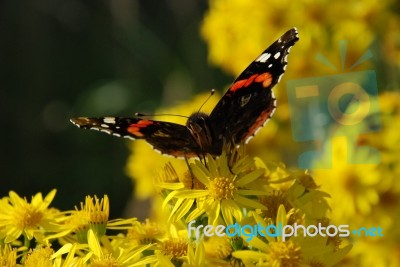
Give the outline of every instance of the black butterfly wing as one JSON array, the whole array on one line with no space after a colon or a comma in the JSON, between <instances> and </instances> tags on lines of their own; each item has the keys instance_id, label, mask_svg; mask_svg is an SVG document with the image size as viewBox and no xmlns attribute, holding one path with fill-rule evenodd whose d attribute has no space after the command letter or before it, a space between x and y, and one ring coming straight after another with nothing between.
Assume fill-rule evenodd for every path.
<instances>
[{"instance_id":1,"label":"black butterfly wing","mask_svg":"<svg viewBox=\"0 0 400 267\"><path fill-rule=\"evenodd\" d=\"M200 154L200 148L194 140L189 131L185 126L178 124L167 122L150 120L132 117L113 117L93 118L82 117L71 119L71 122L80 128L100 131L114 136L132 139L143 139L149 143L156 150L163 154L167 154L176 157L194 157Z\"/></svg>"},{"instance_id":2,"label":"black butterfly wing","mask_svg":"<svg viewBox=\"0 0 400 267\"><path fill-rule=\"evenodd\" d=\"M294 28L287 32L271 45L240 74L227 91L210 114L210 123L212 126L216 140L221 146L224 141L238 144L243 141L247 143L268 120L272 115L275 109L275 99L272 90L273 86L277 84L285 71L287 63L287 57L291 47L299 40L297 30Z\"/></svg>"}]
</instances>

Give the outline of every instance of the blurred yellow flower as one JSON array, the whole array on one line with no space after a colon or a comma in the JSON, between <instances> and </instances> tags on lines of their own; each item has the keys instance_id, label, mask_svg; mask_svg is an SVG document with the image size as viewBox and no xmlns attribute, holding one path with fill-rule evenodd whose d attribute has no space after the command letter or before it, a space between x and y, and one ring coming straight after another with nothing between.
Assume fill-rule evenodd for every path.
<instances>
[{"instance_id":1,"label":"blurred yellow flower","mask_svg":"<svg viewBox=\"0 0 400 267\"><path fill-rule=\"evenodd\" d=\"M384 85L399 82L399 76L389 74L398 72L400 49L400 13L393 8L395 0L380 1L376 0L358 1L354 0L346 1L342 0L331 2L321 0L279 1L275 0L258 2L241 0L211 0L209 10L203 20L201 32L209 47L209 61L233 75L237 75L269 44L284 31L295 26L299 29L300 41L291 52L287 69L282 82L275 87L274 92L277 98L277 107L275 115L269 123L248 145L248 153L253 156L257 156L266 161L274 160L284 162L290 166L297 163L297 158L302 150L302 144L294 141L290 124L289 109L285 92L285 80L322 76L347 72L352 64L356 63L369 47L374 55L376 65L388 68L381 70L392 80L382 80L378 82ZM341 66L341 49L338 42L342 40L348 41L343 68ZM328 61L333 63L333 69L315 59L318 54L324 55ZM371 62L366 62L351 69L352 72L372 67Z\"/></svg>"},{"instance_id":2,"label":"blurred yellow flower","mask_svg":"<svg viewBox=\"0 0 400 267\"><path fill-rule=\"evenodd\" d=\"M400 61L395 59L399 57L400 16L392 7L396 4L394 0L379 1L375 0L360 1L354 0L328 2L323 0L278 1L278 0L260 2L240 0L211 0L208 14L204 18L201 32L209 47L209 60L233 75L237 75L274 39L285 30L296 26L300 32L301 40L290 60L288 77L316 76L329 70L314 63L315 52L320 52L332 60L338 55L337 51L332 52L332 47L340 40L350 40L352 44L347 51L349 62L354 63L376 39L382 54L390 62L398 66ZM231 55L235 56L233 61Z\"/></svg>"},{"instance_id":3,"label":"blurred yellow flower","mask_svg":"<svg viewBox=\"0 0 400 267\"><path fill-rule=\"evenodd\" d=\"M368 162L368 155L353 149L352 146L352 141L345 137L334 137L332 140L332 150L328 150L324 158L328 160L332 160L332 169L317 169L313 171L315 178L322 186L322 188L332 196L332 206L336 207L333 211L333 220L340 223L352 221L355 224L354 218L358 215L364 216L371 213L373 208L379 202L377 187L381 179L381 174L376 164L352 164L348 155L353 155L353 160L358 160L355 162ZM358 223L365 223L365 218L360 217L361 221Z\"/></svg>"},{"instance_id":4,"label":"blurred yellow flower","mask_svg":"<svg viewBox=\"0 0 400 267\"><path fill-rule=\"evenodd\" d=\"M354 229L361 227L381 227L384 236L374 236L354 237L354 248L347 257L346 261L350 262L350 266L397 266L399 262L399 248L396 244L400 237L400 231L398 225L400 218L400 201L398 197L400 193L399 169L400 141L397 123L400 119L400 92L385 92L375 98L371 98L370 101L379 101L380 111L371 114L351 131L347 131L341 127L334 130L334 136L341 133L342 137L332 137L332 150L328 150L321 161L332 159L333 165L331 169L318 169L312 172L314 176L321 185L323 189L331 195L332 218L335 222L348 224ZM365 150L365 146L376 150Z\"/></svg>"}]
</instances>

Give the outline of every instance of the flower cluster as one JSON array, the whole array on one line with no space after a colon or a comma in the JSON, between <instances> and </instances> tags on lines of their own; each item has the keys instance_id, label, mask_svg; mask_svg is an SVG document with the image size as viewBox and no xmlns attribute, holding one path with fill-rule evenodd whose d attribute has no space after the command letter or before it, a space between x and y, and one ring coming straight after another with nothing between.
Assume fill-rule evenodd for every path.
<instances>
[{"instance_id":1,"label":"flower cluster","mask_svg":"<svg viewBox=\"0 0 400 267\"><path fill-rule=\"evenodd\" d=\"M349 62L355 62L373 42L377 46L377 51L384 61L391 66L399 66L400 58L399 42L400 28L398 27L400 20L398 5L395 0L369 0L360 2L356 0L342 0L331 2L320 0L302 0L294 2L273 0L260 2L239 0L228 1L220 0L211 0L210 9L204 20L201 31L209 47L209 60L234 75L238 75L256 56L251 51L262 51L267 43L272 43L273 39L281 33L283 29L288 29L296 26L301 33L301 42L296 47L296 56L292 55L296 60L290 63L291 73L301 77L312 75L314 76L324 74L330 70L312 62L317 50L325 55L339 66L338 50L331 50L339 40L349 40L352 44L347 51ZM231 56L235 54L235 61Z\"/></svg>"},{"instance_id":2,"label":"flower cluster","mask_svg":"<svg viewBox=\"0 0 400 267\"><path fill-rule=\"evenodd\" d=\"M278 105L274 118L255 140L251 142L248 148L249 154L258 156L266 160L282 161L288 163L296 162L295 155L299 155L300 148L293 139L291 134L289 109L284 82L293 79L324 76L339 73L342 64L343 71L347 71L369 49L373 52L375 67L370 60L352 69L354 71L380 67L383 79L379 81L380 89L389 88L400 84L398 72L400 59L400 26L400 13L394 0L379 1L375 0L360 1L352 0L342 0L331 2L320 0L301 0L294 3L287 1L264 1L260 2L237 0L230 1L218 0L211 0L208 12L204 18L201 28L201 33L208 46L209 52L209 62L236 76L270 44L285 31L296 26L299 32L300 40L292 50L289 56L289 63L283 81L277 85L274 92L277 97ZM341 63L339 42L343 40L348 41L346 59ZM316 60L318 54L324 55L334 66L335 70ZM256 149L261 146L268 146L268 150Z\"/></svg>"},{"instance_id":3,"label":"flower cluster","mask_svg":"<svg viewBox=\"0 0 400 267\"><path fill-rule=\"evenodd\" d=\"M382 227L385 233L383 237L375 238L370 236L357 238L353 237L354 247L345 260L348 266L400 266L398 243L400 237L397 225L400 206L399 197L399 168L400 142L397 125L400 118L400 101L398 68L399 68L400 13L394 0L341 1L329 2L317 0L292 2L282 1L257 2L237 0L231 1L211 0L210 9L203 22L201 32L209 48L209 61L234 75L238 75L257 55L269 43L284 30L295 26L299 29L300 40L290 55L288 69L284 79L274 90L278 101L277 110L272 120L250 143L247 148L248 152L265 160L283 161L289 165L294 164L303 147L294 141L291 135L291 126L288 103L283 92L285 79L325 76L345 72L369 49L373 55L373 62L365 62L350 71L355 71L374 68L378 74L379 95L370 98L371 103L379 102L379 109L376 113L370 114L350 130L343 127L327 130L330 134L326 138L327 142L316 144L320 147L331 147L314 164L313 176L323 190L331 195L329 202L332 211L330 215L334 223L350 223L355 227ZM348 40L346 59L340 57L339 40ZM315 60L318 53L323 54L335 68L330 68ZM333 164L330 169L320 169L327 159ZM347 109L355 111L360 103L355 103ZM368 151L362 147L368 147L376 149ZM231 60L233 53L236 60Z\"/></svg>"},{"instance_id":4,"label":"flower cluster","mask_svg":"<svg viewBox=\"0 0 400 267\"><path fill-rule=\"evenodd\" d=\"M142 265L156 261L155 256L144 257L141 253L152 247L152 243L145 245L137 245L135 238L127 239L121 235L113 236L106 235L106 231L115 230L132 229L138 222L134 219L125 219L109 220L109 201L107 196L101 199L88 196L78 209L67 211L60 211L50 206L57 190L53 190L43 198L41 193L35 194L30 202L25 198L20 197L17 193L10 191L9 195L0 199L0 265L10 267L17 266L38 267L73 266L131 266L135 264Z\"/></svg>"},{"instance_id":5,"label":"flower cluster","mask_svg":"<svg viewBox=\"0 0 400 267\"><path fill-rule=\"evenodd\" d=\"M256 238L245 244L243 240L211 237L203 239L200 247L194 248L194 252L201 251L205 256L209 265L224 265L216 259L222 259L225 265L227 260L258 266L273 264L278 265L312 263L328 266L343 258L351 265L368 266L372 262L382 266L398 264L397 241L400 233L396 227L400 206L398 199L400 185L398 185L400 144L396 121L400 120L400 94L387 92L369 100L373 102L379 101L379 113L373 113L357 126L360 130L350 128L355 132L345 133L346 129L338 128L334 131L344 133L348 139L339 136L332 139L332 150L315 162L315 166L327 159L333 159L333 168L325 170L317 168L311 172L290 171L281 163L272 163L264 164L261 158L243 157L242 152L238 151L239 157L229 160L227 154L215 159L207 156L206 163L198 161L192 162L189 169L183 160L175 160L165 164L164 157L154 152L145 144L133 142L134 153L129 163L130 168L137 164L143 164L144 159L157 169L158 175L147 172L129 172L140 182L143 177L154 197L158 197L151 215L155 221L181 224L184 220L184 226L193 219L204 224L220 224L225 225L238 222L253 225L259 222L265 225L284 223L282 219L287 216L287 223L326 224L348 224L354 229L362 227L380 227L384 229L384 237L361 236L351 236L352 250L347 254L349 247L343 246L330 250L328 245L324 250L322 244L341 246L342 240L336 239L327 241L320 238L294 238L289 242L281 243L277 240L260 240ZM275 154L283 157L286 152L264 142L264 131L270 131L272 121L245 147L253 154L273 158ZM349 146L348 143L369 146L380 151L381 157L379 165L376 160L377 155ZM356 134L363 128L375 128L378 120L382 121L382 128L377 132L360 135ZM347 160L347 155L352 155L353 161L365 164L350 164ZM188 106L188 111L193 103L199 104L204 95L199 97ZM321 186L322 191L318 190L315 181ZM292 146L292 153L296 154L296 147ZM334 253L328 257L323 251ZM303 250L307 247L315 248L315 250ZM146 155L141 161L139 156L144 154ZM257 259L261 259L258 265L254 263ZM172 109L168 112L180 112ZM328 259L336 259L331 261L322 261ZM314 255L324 255L319 258ZM386 235L389 230L392 234Z\"/></svg>"},{"instance_id":6,"label":"flower cluster","mask_svg":"<svg viewBox=\"0 0 400 267\"><path fill-rule=\"evenodd\" d=\"M373 262L375 266L394 266L400 264L397 241L400 237L398 226L400 207L399 197L400 193L400 166L399 162L400 148L400 138L396 122L400 120L400 94L395 92L386 92L377 97L369 100L373 102L379 101L380 108L379 113L371 114L357 126L361 129L370 128L376 128L381 121L381 128L373 133L355 135L357 128L349 132L341 127L337 128L334 133L345 133L346 139L342 136L334 137L332 141L332 150L329 156L332 160L332 169L316 169L313 173L316 180L320 183L322 188L332 196L330 203L333 209L331 217L334 222L351 222L354 227L368 227L379 226L383 228L386 234L381 238L361 237L353 240L354 248L346 261L359 266L368 266ZM326 159L328 155L324 155L321 159L315 162L316 166ZM362 164L350 164L349 154L352 162L362 162ZM366 146L376 150L365 150Z\"/></svg>"},{"instance_id":7,"label":"flower cluster","mask_svg":"<svg viewBox=\"0 0 400 267\"><path fill-rule=\"evenodd\" d=\"M179 176L171 163L167 163L157 176L153 177L153 182L163 200L160 209L164 210L165 217L139 223L135 218L113 220L109 219L109 201L107 195L101 199L89 196L73 211L60 211L49 206L57 191L51 191L44 199L40 193L32 197L30 202L13 191L1 199L0 218L0 261L3 266L235 266L261 266L265 265L284 266L299 266L304 264L326 266L330 266L340 261L352 247L337 236L322 236L312 238L301 235L284 240L279 236L255 236L249 240L240 235L232 237L224 236L189 235L188 223L194 220L199 224L203 223L215 226L239 224L258 225L266 228L271 225L289 225L300 224L305 225L329 224L327 199L329 195L320 190L310 175L303 171L290 171L282 164L266 164L258 158L252 158L246 155L242 147L216 158L207 155L203 160L196 159L191 160L186 172Z\"/></svg>"}]
</instances>

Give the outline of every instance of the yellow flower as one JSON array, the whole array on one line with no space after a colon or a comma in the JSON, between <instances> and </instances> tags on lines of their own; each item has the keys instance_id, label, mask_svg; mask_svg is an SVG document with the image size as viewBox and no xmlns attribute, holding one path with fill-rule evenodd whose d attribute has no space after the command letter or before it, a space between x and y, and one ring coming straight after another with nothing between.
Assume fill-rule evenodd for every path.
<instances>
[{"instance_id":1,"label":"yellow flower","mask_svg":"<svg viewBox=\"0 0 400 267\"><path fill-rule=\"evenodd\" d=\"M34 249L35 250L29 252L26 258L24 265L26 267L53 267L53 263L51 259L51 257L54 252L50 247L42 247L44 248L40 248Z\"/></svg>"},{"instance_id":2,"label":"yellow flower","mask_svg":"<svg viewBox=\"0 0 400 267\"><path fill-rule=\"evenodd\" d=\"M233 250L231 245L230 240L227 236L221 237L215 236L213 236L204 241L205 254L208 259L225 260L231 255L232 251Z\"/></svg>"},{"instance_id":3,"label":"yellow flower","mask_svg":"<svg viewBox=\"0 0 400 267\"><path fill-rule=\"evenodd\" d=\"M387 238L382 238L371 240L371 237L356 241L353 248L350 252L348 256L345 260L348 266L375 266L379 267L394 266L400 266L399 249L398 243L397 239L388 240Z\"/></svg>"},{"instance_id":4,"label":"yellow flower","mask_svg":"<svg viewBox=\"0 0 400 267\"><path fill-rule=\"evenodd\" d=\"M136 220L135 218L127 219L108 220L109 214L109 200L107 195L104 195L104 197L100 199L96 196L92 197L90 196L86 196L85 203L81 202L80 205L80 210L76 207L74 211L69 212L69 216L64 216L60 222L61 227L63 231L61 231L57 234L48 236L47 239L61 238L66 242L72 242L87 243L87 233L89 229L93 230L99 237L105 235L107 229L129 229Z\"/></svg>"},{"instance_id":5,"label":"yellow flower","mask_svg":"<svg viewBox=\"0 0 400 267\"><path fill-rule=\"evenodd\" d=\"M188 257L189 247L192 246L187 238L188 234L186 229L180 230L177 226L173 224L169 224L169 227L168 227L164 237L162 239L158 240L156 249L153 254L157 257L158 263L156 266L182 266L183 263L188 261ZM195 259L191 259L192 262ZM192 254L191 257L195 255ZM199 257L199 255L196 256Z\"/></svg>"},{"instance_id":6,"label":"yellow flower","mask_svg":"<svg viewBox=\"0 0 400 267\"><path fill-rule=\"evenodd\" d=\"M379 101L379 112L373 114L369 114L368 118L361 123L359 127L363 129L375 129L377 132L362 134L356 137L354 143L361 146L367 146L377 149L375 155L380 155L380 161L373 165L368 166L367 164L355 165L352 170L359 178L351 188L357 189L357 195L348 195L355 193L348 190L343 193L343 185L349 184L353 184L349 180L344 184L345 180L339 179L338 188L331 188L333 199L344 197L349 200L352 206L355 206L351 202L356 203L363 201L367 198L368 192L372 191L377 200L373 202L369 201L369 212L361 212L359 211L352 213L347 212L347 216L341 220L341 223L345 222L349 222L353 228L361 227L381 227L383 230L383 237L375 237L367 236L354 238L354 248L347 259L352 265L365 266L373 265L376 266L397 266L399 263L399 258L392 255L398 255L398 250L397 241L400 237L400 231L398 224L400 217L400 202L398 196L400 193L400 182L398 178L400 174L400 163L398 155L400 154L400 142L397 123L400 119L400 92L386 92L378 96L379 99L373 98L369 101ZM367 182L378 175L378 180L374 185L368 186ZM335 212L338 208L347 211L348 202L345 207L334 208ZM365 257L360 257L363 253ZM381 121L381 127L377 128L380 124ZM334 195L341 194L338 197Z\"/></svg>"},{"instance_id":7,"label":"yellow flower","mask_svg":"<svg viewBox=\"0 0 400 267\"><path fill-rule=\"evenodd\" d=\"M290 237L288 240L284 240L279 235L275 238L267 235L264 240L257 236L253 237L248 243L251 250L239 250L232 253L232 256L242 261L247 266L331 266L339 262L351 249L351 245L340 247L333 243L329 243L329 238L318 235L313 237L303 237L302 235ZM285 208L281 205L277 212L275 224L276 226L280 225L285 226L290 219L291 214L286 212ZM252 213L256 222L264 227L268 226L263 219L254 213Z\"/></svg>"},{"instance_id":8,"label":"yellow flower","mask_svg":"<svg viewBox=\"0 0 400 267\"><path fill-rule=\"evenodd\" d=\"M322 184L322 188L332 196L332 207L334 207L332 214L335 221L340 222L349 222L356 223L355 218L361 219L358 223L365 223L365 216L371 213L374 206L378 203L379 199L377 187L381 179L381 175L376 164L368 164L369 160L369 155L355 150L351 147L352 141L345 137L334 137L332 140L332 151L327 151L326 159L332 159L332 169L316 169L313 173L318 182ZM360 163L367 162L364 164L352 164L347 161L349 155L353 155L353 159Z\"/></svg>"},{"instance_id":9,"label":"yellow flower","mask_svg":"<svg viewBox=\"0 0 400 267\"><path fill-rule=\"evenodd\" d=\"M233 224L234 220L241 221L242 217L243 208L262 209L267 208L251 197L267 194L260 190L250 190L245 187L254 182L264 173L264 169L254 169L253 161L246 157L236 161L232 167L229 167L227 155L224 153L217 159L213 159L210 155L207 156L205 165L198 160L190 164L191 171L196 179L203 185L204 189L187 190L185 189L174 191L167 196L164 205L174 198L178 199L174 205L170 219L176 221L187 215L186 223L197 218L201 215L207 213L209 224L215 225L221 215L226 224ZM197 204L196 208L187 214L195 202L195 199Z\"/></svg>"},{"instance_id":10,"label":"yellow flower","mask_svg":"<svg viewBox=\"0 0 400 267\"><path fill-rule=\"evenodd\" d=\"M146 264L150 264L156 261L156 257L154 255L143 257L143 252L151 248L154 245L150 244L136 247L124 247L122 246L114 247L110 244L112 246L107 246L107 242L103 247L95 233L89 229L87 238L90 252L87 255L86 259L90 260L90 267L98 267L115 266L126 267L135 265L136 266L145 266Z\"/></svg>"},{"instance_id":11,"label":"yellow flower","mask_svg":"<svg viewBox=\"0 0 400 267\"><path fill-rule=\"evenodd\" d=\"M9 197L2 198L0 209L0 236L1 238L5 237L4 242L9 243L17 239L22 235L24 235L26 239L30 240L35 237L38 241L43 241L43 233L46 232L59 231L56 223L56 219L59 214L59 212L54 209L48 208L55 195L56 190L53 190L43 199L41 192L34 195L30 203L25 198L21 198L16 192L10 190Z\"/></svg>"},{"instance_id":12,"label":"yellow flower","mask_svg":"<svg viewBox=\"0 0 400 267\"><path fill-rule=\"evenodd\" d=\"M162 226L156 223L152 222L148 219L143 223L135 222L133 226L128 230L127 237L128 238L135 241L139 244L145 244L154 243L156 242L164 236L165 232L165 231Z\"/></svg>"},{"instance_id":13,"label":"yellow flower","mask_svg":"<svg viewBox=\"0 0 400 267\"><path fill-rule=\"evenodd\" d=\"M96 197L98 196L94 196L94 200L91 196L86 196L85 205L81 202L81 207L80 212L83 212L83 217L87 218L92 230L99 236L101 236L105 234L108 221L109 213L109 203L108 196L106 195L100 200Z\"/></svg>"},{"instance_id":14,"label":"yellow flower","mask_svg":"<svg viewBox=\"0 0 400 267\"><path fill-rule=\"evenodd\" d=\"M377 60L386 60L390 68L381 70L387 73L396 73L400 60L395 61L400 55L399 49L400 17L392 7L394 0L369 0L361 2L354 0L341 0L330 3L326 9L327 1L321 0L279 1L275 0L258 2L241 0L211 0L210 7L203 21L201 32L209 47L209 61L231 74L236 76L270 44L286 30L295 26L299 29L300 41L291 52L287 69L282 82L273 89L277 99L277 108L273 118L248 145L247 150L250 155L259 157L265 160L283 161L289 166L297 164L298 155L303 151L303 146L293 139L290 125L289 108L285 92L285 80L324 76L348 70L367 50L372 43L374 48L383 56ZM344 70L341 69L339 41L348 40ZM334 66L334 70L315 60L317 53L324 55ZM351 70L360 70L372 67L370 63L366 62ZM398 83L398 77L394 75L392 80L379 81L383 83Z\"/></svg>"},{"instance_id":15,"label":"yellow flower","mask_svg":"<svg viewBox=\"0 0 400 267\"><path fill-rule=\"evenodd\" d=\"M348 64L353 64L365 51L375 38L381 54L390 62L398 66L400 61L394 59L399 58L398 39L400 31L399 25L400 19L397 12L392 7L395 1L391 0L380 1L376 0L369 0L361 2L354 0L347 1L341 0L329 3L329 8L325 8L328 2L321 0L280 1L276 0L259 2L240 0L211 0L208 12L203 21L201 32L209 47L209 60L230 73L237 75L264 49L285 30L296 26L299 30L302 39L291 56L288 69L292 70L290 76L315 76L330 70L316 63L313 59L316 50L333 60L338 55L337 51L332 51L339 40L350 40L351 44L347 52ZM334 66L340 66L340 62L336 61ZM235 54L235 61L231 56Z\"/></svg>"}]
</instances>

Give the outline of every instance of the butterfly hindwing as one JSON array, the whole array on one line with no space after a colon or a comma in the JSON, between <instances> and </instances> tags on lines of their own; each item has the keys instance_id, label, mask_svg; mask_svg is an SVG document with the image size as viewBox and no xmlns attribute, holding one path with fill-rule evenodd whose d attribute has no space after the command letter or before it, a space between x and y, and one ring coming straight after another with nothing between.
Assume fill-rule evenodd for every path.
<instances>
[{"instance_id":1,"label":"butterfly hindwing","mask_svg":"<svg viewBox=\"0 0 400 267\"><path fill-rule=\"evenodd\" d=\"M197 156L200 152L200 148L194 140L185 126L169 122L158 121L132 117L113 117L93 118L82 117L71 119L71 122L80 128L87 129L96 130L120 137L132 139L144 139L157 150L163 154L167 154L176 157L190 157Z\"/></svg>"},{"instance_id":2,"label":"butterfly hindwing","mask_svg":"<svg viewBox=\"0 0 400 267\"><path fill-rule=\"evenodd\" d=\"M210 123L213 128L215 137L221 142L225 141L237 144L243 141L248 142L251 138L268 120L272 115L275 109L275 98L271 88L278 83L286 68L288 55L291 47L298 41L298 31L294 28L287 32L271 45L259 56L238 76L210 114Z\"/></svg>"}]
</instances>

